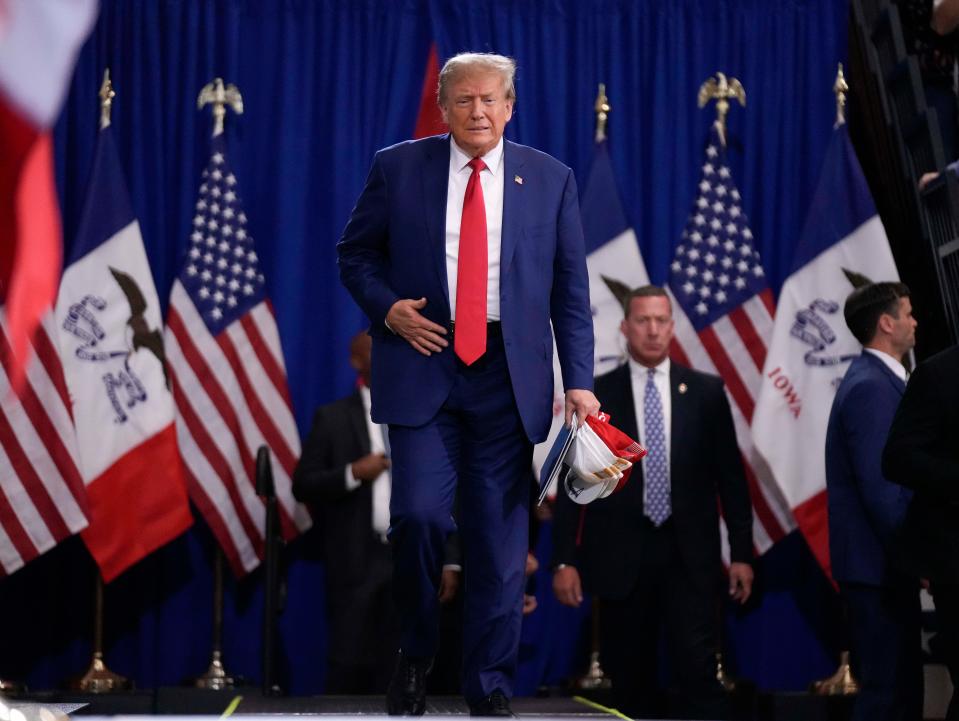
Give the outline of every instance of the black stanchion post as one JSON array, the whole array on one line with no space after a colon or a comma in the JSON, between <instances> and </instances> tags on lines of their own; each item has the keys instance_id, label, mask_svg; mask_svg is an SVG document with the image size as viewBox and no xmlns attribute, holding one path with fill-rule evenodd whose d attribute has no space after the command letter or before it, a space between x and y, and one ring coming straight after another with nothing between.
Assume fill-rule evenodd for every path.
<instances>
[{"instance_id":1,"label":"black stanchion post","mask_svg":"<svg viewBox=\"0 0 959 721\"><path fill-rule=\"evenodd\" d=\"M257 494L263 498L265 507L264 599L264 610L262 648L262 691L265 696L279 694L279 688L275 682L275 655L276 621L279 609L279 544L277 503L268 446L261 446L258 451L256 462L256 484Z\"/></svg>"}]
</instances>

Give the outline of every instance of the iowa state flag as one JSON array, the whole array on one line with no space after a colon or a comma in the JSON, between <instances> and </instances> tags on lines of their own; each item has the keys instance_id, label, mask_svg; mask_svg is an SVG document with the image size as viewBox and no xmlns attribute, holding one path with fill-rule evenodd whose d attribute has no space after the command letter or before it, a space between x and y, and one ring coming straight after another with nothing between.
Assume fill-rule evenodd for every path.
<instances>
[{"instance_id":1,"label":"iowa state flag","mask_svg":"<svg viewBox=\"0 0 959 721\"><path fill-rule=\"evenodd\" d=\"M61 282L56 311L61 356L76 423L81 472L88 491L91 525L81 534L108 582L134 563L183 532L192 523L176 441L173 400L165 367L162 320L157 293L122 173L110 127L100 131L79 229Z\"/></svg>"},{"instance_id":2,"label":"iowa state flag","mask_svg":"<svg viewBox=\"0 0 959 721\"><path fill-rule=\"evenodd\" d=\"M590 289L590 300L594 331L594 375L598 376L619 366L626 358L625 339L620 329L624 314L624 294L649 283L649 278L633 228L628 223L622 204L607 146L607 140L596 141L590 174L580 201L582 220L587 251L587 265Z\"/></svg>"},{"instance_id":3,"label":"iowa state flag","mask_svg":"<svg viewBox=\"0 0 959 721\"><path fill-rule=\"evenodd\" d=\"M846 272L853 271L875 282L899 280L888 241L844 124L835 129L790 274L780 292L771 344L765 360L752 426L755 447L767 461L803 535L820 565L829 574L825 455L825 440L828 418L837 387L851 360L860 354L861 348L844 322L842 310L846 298L854 288Z\"/></svg>"}]
</instances>

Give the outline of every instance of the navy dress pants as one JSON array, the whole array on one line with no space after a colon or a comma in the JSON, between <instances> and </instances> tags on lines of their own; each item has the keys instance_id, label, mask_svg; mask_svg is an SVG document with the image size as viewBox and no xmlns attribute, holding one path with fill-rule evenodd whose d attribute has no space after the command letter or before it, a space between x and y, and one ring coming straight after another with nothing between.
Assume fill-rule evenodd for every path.
<instances>
[{"instance_id":1,"label":"navy dress pants","mask_svg":"<svg viewBox=\"0 0 959 721\"><path fill-rule=\"evenodd\" d=\"M446 538L455 528L459 530L464 557L463 693L469 703L475 703L498 689L510 698L517 660L528 536L528 483L533 452L516 407L501 336L490 333L486 354L469 367L459 362L453 390L436 416L424 425L413 427L391 424L389 430L392 455L391 538L394 556L394 593L400 617L402 652L413 659L433 658L438 645L438 587ZM452 344L442 352L453 353ZM455 500L457 519L452 517Z\"/></svg>"},{"instance_id":2,"label":"navy dress pants","mask_svg":"<svg viewBox=\"0 0 959 721\"><path fill-rule=\"evenodd\" d=\"M860 685L860 691L855 701L852 717L854 721L917 721L922 718L923 686L921 647L921 610L917 583L896 587L884 587L853 583L840 583L840 590L848 605L851 648L851 661L853 673Z\"/></svg>"}]
</instances>

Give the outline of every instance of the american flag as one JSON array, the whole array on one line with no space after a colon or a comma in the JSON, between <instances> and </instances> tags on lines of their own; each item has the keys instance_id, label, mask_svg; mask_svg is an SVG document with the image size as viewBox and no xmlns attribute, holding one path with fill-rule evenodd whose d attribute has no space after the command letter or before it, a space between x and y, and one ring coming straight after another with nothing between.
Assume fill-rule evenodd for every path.
<instances>
[{"instance_id":1,"label":"american flag","mask_svg":"<svg viewBox=\"0 0 959 721\"><path fill-rule=\"evenodd\" d=\"M755 403L761 385L763 365L773 330L774 303L752 235L717 131L714 125L706 149L698 192L670 268L669 289L674 299L675 330L671 354L678 362L722 377L729 395L739 446L744 460L754 515L753 539L760 554L794 528L794 519L767 467L755 451L750 430Z\"/></svg>"},{"instance_id":2,"label":"american flag","mask_svg":"<svg viewBox=\"0 0 959 721\"><path fill-rule=\"evenodd\" d=\"M287 540L312 525L308 512L292 496L291 479L301 448L289 396L279 334L271 304L265 294L264 279L237 192L237 181L228 163L222 134L213 139L211 159L203 172L186 261L172 289L166 334L166 342L177 410L177 436L186 471L191 498L203 514L238 576L258 566L264 547L265 508L255 489L255 457L259 446L266 444L270 449L282 531Z\"/></svg>"},{"instance_id":3,"label":"american flag","mask_svg":"<svg viewBox=\"0 0 959 721\"><path fill-rule=\"evenodd\" d=\"M56 344L51 315L48 314L32 340L33 361L27 364L24 383L18 396L11 391L11 342L6 318L0 315L0 472L0 576L12 573L65 538L78 532L88 525L88 511L85 486L78 467L76 439L69 397Z\"/></svg>"}]
</instances>

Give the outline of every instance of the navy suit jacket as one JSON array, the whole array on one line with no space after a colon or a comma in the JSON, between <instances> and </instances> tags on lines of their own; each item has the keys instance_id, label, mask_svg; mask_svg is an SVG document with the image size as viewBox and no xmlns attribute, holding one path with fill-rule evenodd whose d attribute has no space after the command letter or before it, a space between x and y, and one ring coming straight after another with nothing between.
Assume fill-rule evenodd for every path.
<instances>
[{"instance_id":1,"label":"navy suit jacket","mask_svg":"<svg viewBox=\"0 0 959 721\"><path fill-rule=\"evenodd\" d=\"M750 562L753 556L752 515L749 492L728 401L721 378L670 363L671 430L670 473L672 513L676 542L689 579L705 594L713 594L722 569L718 496L726 522L731 562ZM640 579L646 546L643 466L636 465L626 486L618 493L583 506L575 505L563 492L558 493L553 528L553 565L561 563L578 566L588 590L605 599L625 599ZM638 431L629 363L595 379L596 395L615 426L634 439L643 440Z\"/></svg>"},{"instance_id":2,"label":"navy suit jacket","mask_svg":"<svg viewBox=\"0 0 959 721\"><path fill-rule=\"evenodd\" d=\"M337 247L341 280L371 321L372 351L372 416L377 422L416 426L431 420L448 396L456 375L456 360L452 346L426 357L384 325L385 316L396 300L427 298L422 315L441 325L450 326L450 303L447 279L445 235L450 149L449 135L401 143L377 152L366 184ZM593 334L584 246L575 181L571 170L544 153L504 140L504 186L500 276L501 325L512 388L526 434L533 443L545 440L552 417L552 320L565 389L593 389Z\"/></svg>"},{"instance_id":3,"label":"navy suit jacket","mask_svg":"<svg viewBox=\"0 0 959 721\"><path fill-rule=\"evenodd\" d=\"M841 382L832 406L826 434L826 467L830 550L832 573L836 581L888 585L901 578L890 561L898 555L899 535L913 492L887 480L881 468L883 447L905 387L904 383L878 357L864 351L850 366Z\"/></svg>"}]
</instances>

